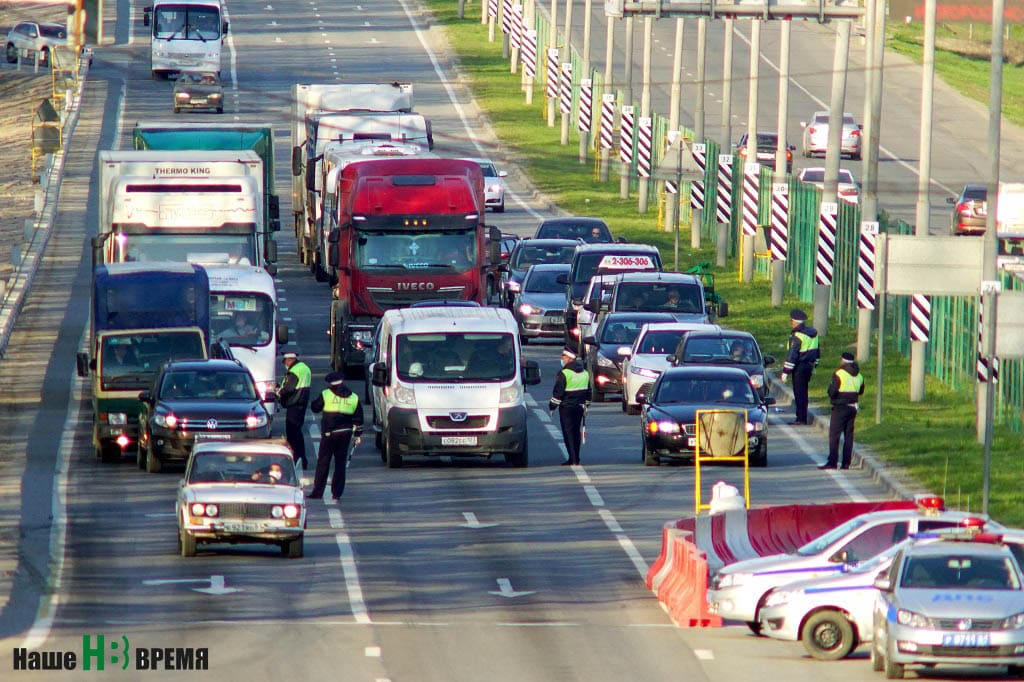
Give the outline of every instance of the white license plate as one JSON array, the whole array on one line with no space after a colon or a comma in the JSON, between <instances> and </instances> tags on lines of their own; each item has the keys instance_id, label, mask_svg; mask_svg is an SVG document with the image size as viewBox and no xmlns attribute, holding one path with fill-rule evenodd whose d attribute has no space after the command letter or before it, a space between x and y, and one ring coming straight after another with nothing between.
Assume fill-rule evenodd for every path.
<instances>
[{"instance_id":1,"label":"white license plate","mask_svg":"<svg viewBox=\"0 0 1024 682\"><path fill-rule=\"evenodd\" d=\"M195 441L199 442L202 441L231 441L231 434L195 434Z\"/></svg>"},{"instance_id":2,"label":"white license plate","mask_svg":"<svg viewBox=\"0 0 1024 682\"><path fill-rule=\"evenodd\" d=\"M245 522L241 523L228 523L223 525L222 528L225 532L242 533L260 532L265 530L265 524L252 522Z\"/></svg>"},{"instance_id":3,"label":"white license plate","mask_svg":"<svg viewBox=\"0 0 1024 682\"><path fill-rule=\"evenodd\" d=\"M441 436L441 442L442 446L476 446L478 441L477 436Z\"/></svg>"},{"instance_id":4,"label":"white license plate","mask_svg":"<svg viewBox=\"0 0 1024 682\"><path fill-rule=\"evenodd\" d=\"M696 446L696 437L688 437L687 440L687 447L691 448L695 448Z\"/></svg>"},{"instance_id":5,"label":"white license plate","mask_svg":"<svg viewBox=\"0 0 1024 682\"><path fill-rule=\"evenodd\" d=\"M990 645L990 637L988 633L975 633L966 632L962 633L949 633L943 634L942 645L953 647L986 647Z\"/></svg>"}]
</instances>

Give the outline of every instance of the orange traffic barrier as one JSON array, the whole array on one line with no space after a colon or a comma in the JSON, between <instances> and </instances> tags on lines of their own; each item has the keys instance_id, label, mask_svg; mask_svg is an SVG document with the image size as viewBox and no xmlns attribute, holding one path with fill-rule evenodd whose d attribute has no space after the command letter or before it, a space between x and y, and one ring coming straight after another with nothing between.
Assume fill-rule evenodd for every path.
<instances>
[{"instance_id":1,"label":"orange traffic barrier","mask_svg":"<svg viewBox=\"0 0 1024 682\"><path fill-rule=\"evenodd\" d=\"M708 568L706 557L691 540L692 536L688 531L679 530L672 524L666 524L663 533L662 555L648 573L648 583L655 591L660 602L664 605L675 624L680 627L721 627L722 618L708 612L707 598Z\"/></svg>"}]
</instances>

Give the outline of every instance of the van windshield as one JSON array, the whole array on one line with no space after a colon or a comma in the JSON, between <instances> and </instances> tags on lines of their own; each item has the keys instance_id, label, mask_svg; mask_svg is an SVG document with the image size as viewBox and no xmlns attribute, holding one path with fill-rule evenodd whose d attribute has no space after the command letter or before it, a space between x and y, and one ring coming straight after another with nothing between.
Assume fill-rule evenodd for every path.
<instances>
[{"instance_id":1,"label":"van windshield","mask_svg":"<svg viewBox=\"0 0 1024 682\"><path fill-rule=\"evenodd\" d=\"M396 343L396 364L399 380L417 383L432 382L488 382L507 381L515 376L517 366L514 336L506 333L429 333L398 335Z\"/></svg>"}]
</instances>

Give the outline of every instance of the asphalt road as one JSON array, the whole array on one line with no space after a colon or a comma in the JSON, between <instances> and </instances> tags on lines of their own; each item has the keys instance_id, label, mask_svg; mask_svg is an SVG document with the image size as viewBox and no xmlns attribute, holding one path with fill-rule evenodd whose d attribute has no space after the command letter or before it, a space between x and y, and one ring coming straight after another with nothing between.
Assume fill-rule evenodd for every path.
<instances>
[{"instance_id":1,"label":"asphalt road","mask_svg":"<svg viewBox=\"0 0 1024 682\"><path fill-rule=\"evenodd\" d=\"M799 647L752 637L742 625L716 630L677 630L642 583L647 567L657 557L662 524L693 512L693 468L683 466L643 467L637 418L624 415L616 402L592 407L581 468L561 467L560 440L545 407L557 366L558 344L527 346L526 356L541 363L545 383L530 389L530 468L513 469L500 462L412 462L400 470L386 469L368 437L356 453L342 503L312 502L304 559L287 561L273 548L219 546L188 560L176 555L173 507L179 473L144 474L130 460L116 466L97 462L89 442L89 405L82 381L74 377L74 352L82 341L88 307L89 259L84 247L97 219L91 172L97 150L127 145L126 132L136 120L171 120L170 84L149 80L143 40L129 44L127 29L118 25L119 44L98 51L68 162L56 234L0 371L0 480L4 494L5 536L18 544L17 563L8 579L12 597L0 614L0 670L11 670L14 647L81 652L84 635L106 637L105 675L85 671L39 674L38 679L138 678L143 673L115 671L124 636L133 652L146 647L207 647L216 680L334 677L346 680L587 680L762 679L861 681L869 674L865 657L833 664L810 661ZM402 1L318 4L292 1L274 5L237 1L231 8L230 94L224 115L186 114L200 120L270 121L277 130L277 181L284 217L289 212L288 94L292 83L399 79L416 82L417 108L432 117L440 153L490 155L489 135L460 79L429 37L415 31ZM862 472L818 472L825 447L820 433L786 426L787 413L772 415L770 468L752 471L753 504L879 499L886 493ZM315 388L326 371L328 290L299 265L286 219L278 280L282 310L293 332L294 345L314 370ZM523 234L531 230L544 207L512 201L494 223ZM706 485L721 477L737 483L737 470L713 471ZM513 176L512 193L523 198L533 194ZM145 678L179 677L181 673L146 673Z\"/></svg>"}]
</instances>

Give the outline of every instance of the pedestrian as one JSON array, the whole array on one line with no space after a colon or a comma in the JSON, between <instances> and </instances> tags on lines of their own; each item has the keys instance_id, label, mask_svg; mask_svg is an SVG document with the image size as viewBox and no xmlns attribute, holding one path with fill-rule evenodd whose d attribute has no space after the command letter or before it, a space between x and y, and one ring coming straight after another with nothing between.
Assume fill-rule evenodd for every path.
<instances>
[{"instance_id":1,"label":"pedestrian","mask_svg":"<svg viewBox=\"0 0 1024 682\"><path fill-rule=\"evenodd\" d=\"M793 388L795 412L795 418L789 425L808 425L808 393L810 380L819 358L819 341L817 329L806 325L807 315L802 309L792 309L791 314L791 333L788 354L779 377L784 384L789 375L793 375Z\"/></svg>"},{"instance_id":2,"label":"pedestrian","mask_svg":"<svg viewBox=\"0 0 1024 682\"><path fill-rule=\"evenodd\" d=\"M850 469L852 458L855 420L859 409L859 397L864 394L865 386L864 379L852 353L843 352L840 367L835 371L827 390L832 405L829 430L829 453L827 461L818 469ZM844 438L841 465L839 458L839 445L840 437Z\"/></svg>"},{"instance_id":3,"label":"pedestrian","mask_svg":"<svg viewBox=\"0 0 1024 682\"><path fill-rule=\"evenodd\" d=\"M363 419L362 407L358 395L345 386L343 374L331 371L324 379L329 386L313 399L311 406L313 413L321 413L321 438L312 492L307 496L311 499L322 499L333 460L334 469L331 481L331 495L337 501L342 496L346 481L346 468L350 443L355 438L353 446L359 444Z\"/></svg>"},{"instance_id":4,"label":"pedestrian","mask_svg":"<svg viewBox=\"0 0 1024 682\"><path fill-rule=\"evenodd\" d=\"M311 383L311 370L306 364L298 359L297 353L287 350L281 358L287 370L287 374L278 392L278 401L286 411L285 425L286 429L286 439L293 452L293 459L305 469L309 466L305 450L303 430L309 398L309 391Z\"/></svg>"},{"instance_id":5,"label":"pedestrian","mask_svg":"<svg viewBox=\"0 0 1024 682\"><path fill-rule=\"evenodd\" d=\"M549 402L549 410L558 409L561 429L568 458L562 465L580 465L580 450L582 439L582 429L586 414L590 396L590 375L574 351L567 347L561 353L562 368L556 378L552 396Z\"/></svg>"}]
</instances>

